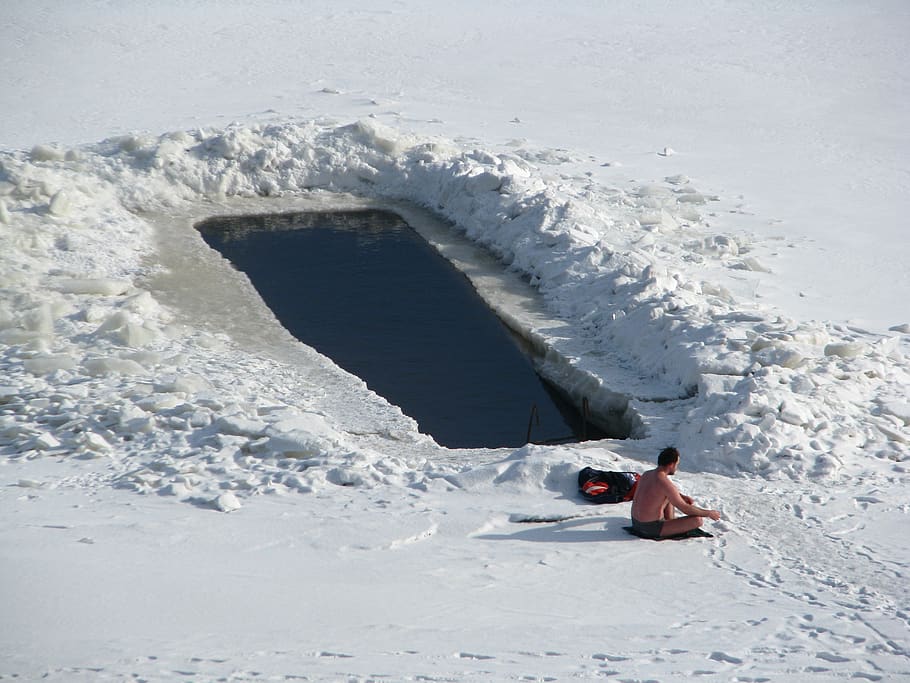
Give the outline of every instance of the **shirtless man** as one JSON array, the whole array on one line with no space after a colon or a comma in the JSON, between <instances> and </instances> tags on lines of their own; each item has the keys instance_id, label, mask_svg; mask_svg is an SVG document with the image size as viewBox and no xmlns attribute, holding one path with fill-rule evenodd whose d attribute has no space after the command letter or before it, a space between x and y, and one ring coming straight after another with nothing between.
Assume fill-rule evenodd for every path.
<instances>
[{"instance_id":1,"label":"shirtless man","mask_svg":"<svg viewBox=\"0 0 910 683\"><path fill-rule=\"evenodd\" d=\"M721 519L718 511L705 509L695 506L692 498L681 494L669 478L676 473L680 455L676 448L665 448L659 455L657 468L642 474L636 488L631 509L632 524L635 529L647 537L656 538L684 533L702 526L702 517L708 517L715 521ZM678 518L674 517L676 508L688 516Z\"/></svg>"}]
</instances>

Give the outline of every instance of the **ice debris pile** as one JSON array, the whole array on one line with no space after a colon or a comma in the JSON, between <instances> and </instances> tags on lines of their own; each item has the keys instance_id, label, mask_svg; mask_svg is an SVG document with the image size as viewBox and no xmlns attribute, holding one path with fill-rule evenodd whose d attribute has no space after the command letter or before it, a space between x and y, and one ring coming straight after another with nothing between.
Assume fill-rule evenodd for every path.
<instances>
[{"instance_id":1,"label":"ice debris pile","mask_svg":"<svg viewBox=\"0 0 910 683\"><path fill-rule=\"evenodd\" d=\"M157 266L154 229L143 215L230 197L284 197L315 192L338 192L412 202L443 216L537 286L553 312L574 327L583 351L572 363L607 350L643 381L664 387L650 411L676 415L676 443L690 455L689 466L722 473L830 477L878 462L880 469L905 468L910 418L907 324L885 337L834 323L795 321L736 297L714 273L725 269L766 270L742 236L713 233L703 216L714 198L680 175L632 188L609 187L539 165L566 163L529 150L483 151L446 140L416 138L368 121L344 126L315 122L230 127L224 130L121 137L70 150L48 145L0 154L0 453L11 460L51 455L110 459L113 484L206 501L217 509L232 510L245 492L310 491L320 486L390 484L418 487L472 468L471 463L425 456L442 453L398 410L371 396L363 384L336 373L332 390L308 375L331 372L331 364L313 351L304 365L292 367L181 322L143 284ZM373 405L362 426L326 394Z\"/></svg>"}]
</instances>

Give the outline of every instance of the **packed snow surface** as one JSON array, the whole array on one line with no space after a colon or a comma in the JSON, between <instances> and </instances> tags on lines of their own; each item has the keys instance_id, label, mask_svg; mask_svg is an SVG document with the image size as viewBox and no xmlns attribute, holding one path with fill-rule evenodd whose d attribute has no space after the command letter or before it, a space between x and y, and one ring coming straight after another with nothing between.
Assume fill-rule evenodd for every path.
<instances>
[{"instance_id":1,"label":"packed snow surface","mask_svg":"<svg viewBox=\"0 0 910 683\"><path fill-rule=\"evenodd\" d=\"M0 678L67 680L564 680L806 680L910 678L907 513L910 353L907 216L907 9L902 5L580 5L563 11L538 2L427 9L414 1L367 9L357 3L108 5L87 2L14 7L0 33L6 111L0 129L0 544ZM434 443L409 416L281 328L245 277L205 244L192 223L213 215L359 207L396 210L470 277L490 306L539 352L541 373L601 416L621 411L633 438L513 450L447 450ZM581 467L642 471L668 443L683 451L680 488L723 515L711 539L653 544L624 535L628 506L587 506L576 492Z\"/></svg>"}]
</instances>

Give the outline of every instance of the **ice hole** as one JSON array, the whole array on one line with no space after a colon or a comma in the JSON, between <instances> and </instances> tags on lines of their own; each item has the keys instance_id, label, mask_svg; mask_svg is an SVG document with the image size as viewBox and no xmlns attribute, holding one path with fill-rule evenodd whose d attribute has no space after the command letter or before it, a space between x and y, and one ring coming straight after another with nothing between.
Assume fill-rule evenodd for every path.
<instances>
[{"instance_id":1,"label":"ice hole","mask_svg":"<svg viewBox=\"0 0 910 683\"><path fill-rule=\"evenodd\" d=\"M195 224L206 242L246 275L283 326L297 338L366 382L368 386L418 422L421 431L430 434L439 444L453 448L521 446L528 442L547 443L627 436L602 432L557 390L536 374L530 349L502 323L478 295L467 278L394 212L371 209L361 210L213 217Z\"/></svg>"}]
</instances>

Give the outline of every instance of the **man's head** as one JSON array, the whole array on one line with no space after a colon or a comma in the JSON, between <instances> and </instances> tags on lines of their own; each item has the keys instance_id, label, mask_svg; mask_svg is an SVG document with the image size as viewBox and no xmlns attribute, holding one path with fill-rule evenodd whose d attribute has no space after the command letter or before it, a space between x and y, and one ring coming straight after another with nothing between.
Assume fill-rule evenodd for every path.
<instances>
[{"instance_id":1,"label":"man's head","mask_svg":"<svg viewBox=\"0 0 910 683\"><path fill-rule=\"evenodd\" d=\"M673 475L676 471L680 457L679 451L673 447L667 447L660 452L658 458L658 466L664 469L669 474Z\"/></svg>"}]
</instances>

